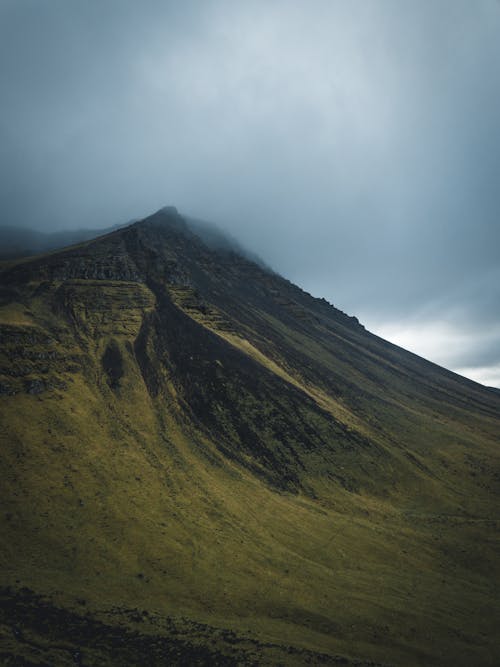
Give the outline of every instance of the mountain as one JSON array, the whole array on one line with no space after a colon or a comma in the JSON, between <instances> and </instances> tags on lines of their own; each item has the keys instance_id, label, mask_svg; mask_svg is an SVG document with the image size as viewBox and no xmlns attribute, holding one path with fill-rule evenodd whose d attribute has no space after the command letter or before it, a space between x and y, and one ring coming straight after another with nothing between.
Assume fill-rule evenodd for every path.
<instances>
[{"instance_id":1,"label":"mountain","mask_svg":"<svg viewBox=\"0 0 500 667\"><path fill-rule=\"evenodd\" d=\"M314 297L237 250L232 242L212 242L171 207L138 222L66 250L2 265L0 298L1 505L1 659L15 665L307 665L498 665L499 581L498 535L500 395L387 342L365 330L357 319Z\"/></svg>"}]
</instances>

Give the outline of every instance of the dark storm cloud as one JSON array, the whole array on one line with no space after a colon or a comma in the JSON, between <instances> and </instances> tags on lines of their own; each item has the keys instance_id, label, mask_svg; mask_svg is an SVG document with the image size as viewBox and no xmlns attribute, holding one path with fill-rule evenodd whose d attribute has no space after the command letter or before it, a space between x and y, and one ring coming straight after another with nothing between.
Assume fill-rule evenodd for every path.
<instances>
[{"instance_id":1,"label":"dark storm cloud","mask_svg":"<svg viewBox=\"0 0 500 667\"><path fill-rule=\"evenodd\" d=\"M438 323L448 331L467 331L468 342L457 346L453 359L435 348L434 359L461 367L482 365L486 356L493 364L500 335L485 343L484 329L497 332L500 316L500 5L497 1L433 0L323 1L168 2L113 0L4 0L0 5L0 180L0 209L3 223L45 228L105 226L145 214L169 202L193 216L216 220L278 270L317 295L322 295L375 327L413 326L416 340Z\"/></svg>"}]
</instances>

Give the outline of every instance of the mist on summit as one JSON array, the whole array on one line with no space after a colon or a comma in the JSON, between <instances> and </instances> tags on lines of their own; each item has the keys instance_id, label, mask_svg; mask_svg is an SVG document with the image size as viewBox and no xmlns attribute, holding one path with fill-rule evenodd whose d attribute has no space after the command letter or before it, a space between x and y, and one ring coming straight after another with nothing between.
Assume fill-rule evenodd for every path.
<instances>
[{"instance_id":1,"label":"mist on summit","mask_svg":"<svg viewBox=\"0 0 500 667\"><path fill-rule=\"evenodd\" d=\"M440 363L485 383L500 386L500 196L498 187L500 143L500 7L498 2L450 0L441 3L359 2L156 2L16 2L8 0L0 6L0 81L2 88L0 178L0 225L52 233L109 228L145 216L170 202L189 218L212 221L282 275L356 315L372 329Z\"/></svg>"}]
</instances>

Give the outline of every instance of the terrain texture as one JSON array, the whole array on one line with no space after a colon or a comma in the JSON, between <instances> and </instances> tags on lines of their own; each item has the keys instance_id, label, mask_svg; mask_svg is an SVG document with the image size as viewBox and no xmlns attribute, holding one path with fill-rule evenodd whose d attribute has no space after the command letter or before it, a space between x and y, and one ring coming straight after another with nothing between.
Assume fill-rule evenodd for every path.
<instances>
[{"instance_id":1,"label":"terrain texture","mask_svg":"<svg viewBox=\"0 0 500 667\"><path fill-rule=\"evenodd\" d=\"M499 665L499 590L500 394L432 364L367 332L357 321L224 244L194 231L174 209L164 209L144 220L69 249L1 265L0 337L1 485L0 664L11 665L401 665Z\"/></svg>"}]
</instances>

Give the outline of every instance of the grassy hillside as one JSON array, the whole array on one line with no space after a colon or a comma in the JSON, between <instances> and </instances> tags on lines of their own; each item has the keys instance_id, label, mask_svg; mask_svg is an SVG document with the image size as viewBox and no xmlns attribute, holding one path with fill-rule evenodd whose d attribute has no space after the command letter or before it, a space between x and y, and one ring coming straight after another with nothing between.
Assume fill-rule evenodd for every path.
<instances>
[{"instance_id":1,"label":"grassy hillside","mask_svg":"<svg viewBox=\"0 0 500 667\"><path fill-rule=\"evenodd\" d=\"M500 396L371 335L355 320L230 250L206 246L170 209L127 228L69 250L7 266L1 275L0 364L2 547L2 649L4 664L276 664L495 665L500 658L496 629L500 620L498 538Z\"/></svg>"}]
</instances>

